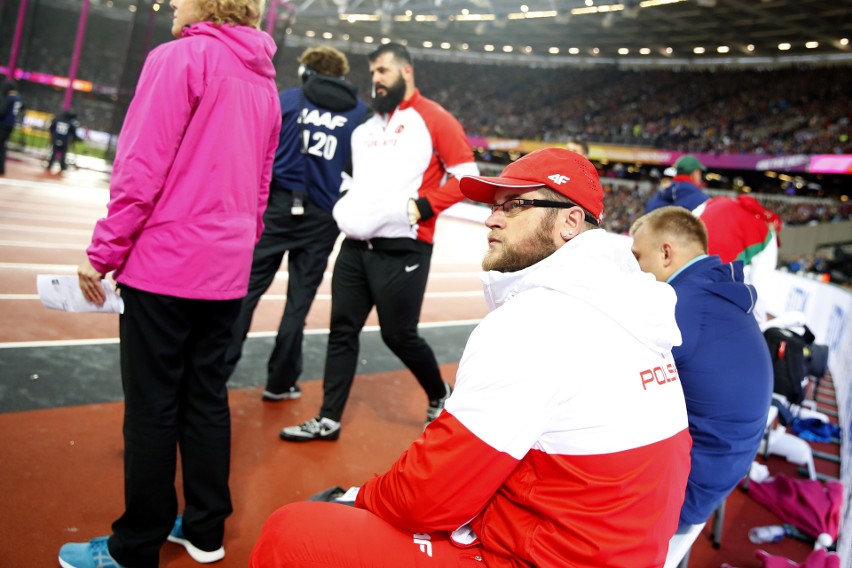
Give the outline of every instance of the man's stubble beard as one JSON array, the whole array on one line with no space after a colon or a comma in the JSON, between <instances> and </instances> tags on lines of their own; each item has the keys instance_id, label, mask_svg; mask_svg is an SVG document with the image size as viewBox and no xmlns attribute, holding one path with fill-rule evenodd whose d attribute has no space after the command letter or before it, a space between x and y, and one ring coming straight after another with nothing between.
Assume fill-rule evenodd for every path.
<instances>
[{"instance_id":1,"label":"man's stubble beard","mask_svg":"<svg viewBox=\"0 0 852 568\"><path fill-rule=\"evenodd\" d=\"M505 242L501 243L499 253L494 248L488 251L482 261L482 267L484 271L515 272L524 269L537 263L553 254L558 248L552 240L551 231L553 221L548 215L541 223L533 234L523 241L507 246Z\"/></svg>"}]
</instances>

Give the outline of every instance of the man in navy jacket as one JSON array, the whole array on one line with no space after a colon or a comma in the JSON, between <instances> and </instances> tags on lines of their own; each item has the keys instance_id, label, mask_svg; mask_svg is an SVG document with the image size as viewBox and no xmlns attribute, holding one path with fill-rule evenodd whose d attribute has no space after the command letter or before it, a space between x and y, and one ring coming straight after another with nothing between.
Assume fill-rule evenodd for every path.
<instances>
[{"instance_id":1,"label":"man in navy jacket","mask_svg":"<svg viewBox=\"0 0 852 568\"><path fill-rule=\"evenodd\" d=\"M757 297L754 287L744 283L741 260L723 265L718 256L707 256L707 233L702 221L682 207L668 206L653 211L638 219L631 228L633 239L632 250L642 269L655 275L657 280L669 283L677 293L676 318L684 343L672 350L686 399L690 433L693 439L691 455L692 463L678 530L683 533L689 526L704 523L747 472L755 456L764 430L773 388L773 372L766 342L752 313Z\"/></svg>"},{"instance_id":2,"label":"man in navy jacket","mask_svg":"<svg viewBox=\"0 0 852 568\"><path fill-rule=\"evenodd\" d=\"M299 58L302 86L281 91L282 128L274 162L269 201L264 217L265 229L254 251L249 288L234 328L234 337L226 356L227 373L231 374L239 361L256 306L273 281L286 253L288 278L287 299L272 353L268 360L266 386L262 396L263 400L275 402L299 398L302 392L296 383L302 371L302 347L305 322L316 293L322 281L329 257L340 232L331 212L341 190L344 173L351 174L351 137L353 130L371 114L366 104L358 98L356 87L343 77L350 70L346 55L331 46L315 46L306 49Z\"/></svg>"}]
</instances>

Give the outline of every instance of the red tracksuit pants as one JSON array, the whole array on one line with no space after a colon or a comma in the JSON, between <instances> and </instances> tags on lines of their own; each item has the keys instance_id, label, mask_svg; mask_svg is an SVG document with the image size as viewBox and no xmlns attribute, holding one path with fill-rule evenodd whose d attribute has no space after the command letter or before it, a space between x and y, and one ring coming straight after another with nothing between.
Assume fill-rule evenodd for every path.
<instances>
[{"instance_id":1,"label":"red tracksuit pants","mask_svg":"<svg viewBox=\"0 0 852 568\"><path fill-rule=\"evenodd\" d=\"M479 546L461 548L454 544L446 531L427 534L415 533L399 530L368 511L338 504L321 502L296 502L280 508L268 518L249 560L249 568L305 568L310 567L339 568L435 568L440 567L481 568L485 566Z\"/></svg>"}]
</instances>

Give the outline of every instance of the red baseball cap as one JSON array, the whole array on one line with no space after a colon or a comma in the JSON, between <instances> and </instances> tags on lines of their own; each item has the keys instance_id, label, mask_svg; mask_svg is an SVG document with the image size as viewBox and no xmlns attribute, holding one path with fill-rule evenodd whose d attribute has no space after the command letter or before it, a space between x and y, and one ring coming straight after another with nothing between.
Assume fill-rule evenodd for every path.
<instances>
[{"instance_id":1,"label":"red baseball cap","mask_svg":"<svg viewBox=\"0 0 852 568\"><path fill-rule=\"evenodd\" d=\"M603 191L597 171L591 162L580 154L561 148L545 148L529 153L507 166L499 177L463 176L460 180L460 190L468 199L492 205L497 188L533 189L545 186L563 195L584 209L599 221L603 218Z\"/></svg>"}]
</instances>

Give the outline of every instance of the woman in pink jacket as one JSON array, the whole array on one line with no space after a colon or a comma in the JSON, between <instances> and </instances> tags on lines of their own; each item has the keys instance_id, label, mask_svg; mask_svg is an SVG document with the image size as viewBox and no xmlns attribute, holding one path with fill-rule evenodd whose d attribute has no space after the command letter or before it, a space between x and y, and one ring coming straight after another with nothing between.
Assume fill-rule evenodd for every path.
<instances>
[{"instance_id":1,"label":"woman in pink jacket","mask_svg":"<svg viewBox=\"0 0 852 568\"><path fill-rule=\"evenodd\" d=\"M232 511L228 482L230 461L230 421L224 359L231 328L247 289L253 247L263 228L262 223L281 118L272 60L276 48L272 38L257 29L261 14L260 0L170 0L174 13L172 33L178 40L159 46L148 55L122 129L111 181L108 214L96 224L86 263L78 268L81 291L90 302L103 303L102 278L113 270L125 307L120 322L122 380L125 397L125 513L112 525L112 536L62 546L58 560L64 568L139 567L158 566L160 545L167 539L182 545L197 562L211 562L223 558L224 521ZM181 451L185 508L180 517L175 487L176 447Z\"/></svg>"}]
</instances>

